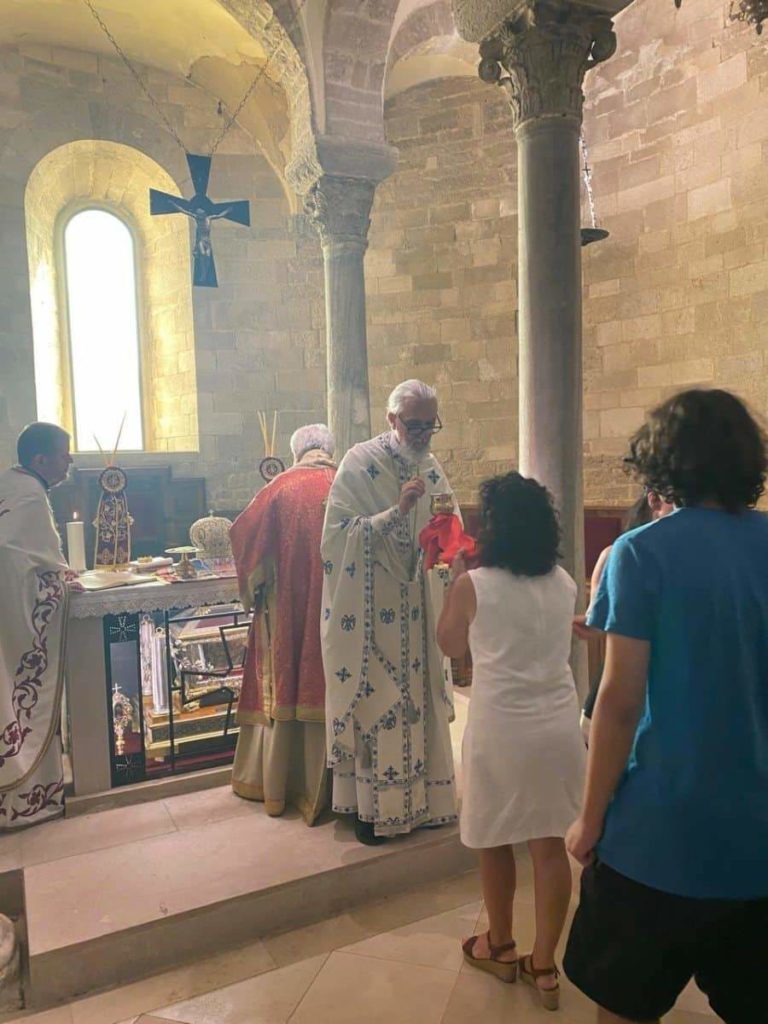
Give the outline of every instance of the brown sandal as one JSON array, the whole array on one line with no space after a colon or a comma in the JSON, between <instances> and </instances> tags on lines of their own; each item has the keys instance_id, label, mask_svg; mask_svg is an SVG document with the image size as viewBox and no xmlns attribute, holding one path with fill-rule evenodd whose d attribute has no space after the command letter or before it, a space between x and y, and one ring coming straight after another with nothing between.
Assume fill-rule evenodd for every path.
<instances>
[{"instance_id":1,"label":"brown sandal","mask_svg":"<svg viewBox=\"0 0 768 1024\"><path fill-rule=\"evenodd\" d=\"M503 961L499 959L501 955L516 949L515 941L497 946L492 945L490 939L490 931L487 934L490 956L489 958L476 958L473 953L474 948L480 936L475 935L466 940L462 945L465 960L473 966L492 974L504 982L510 984L515 983L517 979L518 960L508 961Z\"/></svg>"},{"instance_id":2,"label":"brown sandal","mask_svg":"<svg viewBox=\"0 0 768 1024\"><path fill-rule=\"evenodd\" d=\"M534 968L532 954L520 958L518 962L521 980L535 988L538 993L542 1005L545 1009L554 1011L559 1009L560 990L559 983L550 989L541 988L537 983L538 979L544 977L555 977L556 983L559 976L559 970L554 966L542 969Z\"/></svg>"}]
</instances>

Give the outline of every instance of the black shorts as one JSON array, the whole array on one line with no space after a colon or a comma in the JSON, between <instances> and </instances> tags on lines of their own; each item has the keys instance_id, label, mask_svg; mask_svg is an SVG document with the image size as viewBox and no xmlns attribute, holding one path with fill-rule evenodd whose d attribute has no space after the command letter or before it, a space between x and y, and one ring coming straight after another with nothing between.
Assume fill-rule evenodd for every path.
<instances>
[{"instance_id":1,"label":"black shorts","mask_svg":"<svg viewBox=\"0 0 768 1024\"><path fill-rule=\"evenodd\" d=\"M745 901L692 899L664 893L626 878L600 862L583 870L580 902L570 934L563 966L568 977L582 992L604 1009L639 1024L656 1020L668 1013L692 977L707 996L714 1011L727 1024L757 1024L768 1019L768 1011L761 979L766 960L768 929L768 899Z\"/></svg>"}]
</instances>

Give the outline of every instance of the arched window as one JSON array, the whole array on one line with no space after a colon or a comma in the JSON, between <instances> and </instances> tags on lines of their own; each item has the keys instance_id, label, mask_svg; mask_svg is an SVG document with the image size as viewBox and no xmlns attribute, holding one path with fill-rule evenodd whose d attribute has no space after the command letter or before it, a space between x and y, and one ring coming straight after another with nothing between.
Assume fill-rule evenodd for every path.
<instances>
[{"instance_id":1,"label":"arched window","mask_svg":"<svg viewBox=\"0 0 768 1024\"><path fill-rule=\"evenodd\" d=\"M136 257L133 234L126 223L114 214L103 209L92 208L78 211L66 223L63 233L63 249L72 400L76 450L94 451L100 446L111 452L120 433L119 450L142 450L144 446L140 358L141 350L137 302Z\"/></svg>"}]
</instances>

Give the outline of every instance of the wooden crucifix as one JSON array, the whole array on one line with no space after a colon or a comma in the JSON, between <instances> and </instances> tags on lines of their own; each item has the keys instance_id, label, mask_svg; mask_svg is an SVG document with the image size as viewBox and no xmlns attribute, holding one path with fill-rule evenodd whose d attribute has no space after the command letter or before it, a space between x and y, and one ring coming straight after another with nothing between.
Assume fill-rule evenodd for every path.
<instances>
[{"instance_id":1,"label":"wooden crucifix","mask_svg":"<svg viewBox=\"0 0 768 1024\"><path fill-rule=\"evenodd\" d=\"M195 286L218 287L217 277L210 236L211 220L224 219L250 227L250 215L249 202L245 200L215 203L207 195L211 161L211 157L186 153L186 157L195 193L189 200L150 188L150 215L162 215L176 213L184 213L195 221L195 239L193 251L193 282Z\"/></svg>"}]
</instances>

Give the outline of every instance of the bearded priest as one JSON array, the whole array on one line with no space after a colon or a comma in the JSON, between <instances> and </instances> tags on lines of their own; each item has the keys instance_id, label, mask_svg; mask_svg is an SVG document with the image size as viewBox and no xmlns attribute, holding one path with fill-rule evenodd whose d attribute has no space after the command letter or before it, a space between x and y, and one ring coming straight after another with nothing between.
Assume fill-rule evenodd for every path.
<instances>
[{"instance_id":1,"label":"bearded priest","mask_svg":"<svg viewBox=\"0 0 768 1024\"><path fill-rule=\"evenodd\" d=\"M238 714L239 734L232 778L233 791L243 798L262 801L269 816L280 816L288 804L298 807L308 825L312 825L328 802L324 717L325 713L325 685L320 647L320 618L323 572L320 554L320 541L327 496L335 473L333 435L323 423L299 427L290 440L295 464L265 486L233 524L230 533L243 607L254 612L249 635Z\"/></svg>"},{"instance_id":2,"label":"bearded priest","mask_svg":"<svg viewBox=\"0 0 768 1024\"><path fill-rule=\"evenodd\" d=\"M66 479L71 463L68 432L53 424L36 422L24 429L17 440L18 464L0 475L0 831L18 829L62 815L64 810L64 785L60 731L68 589L76 578L65 561L48 498L48 490Z\"/></svg>"},{"instance_id":3,"label":"bearded priest","mask_svg":"<svg viewBox=\"0 0 768 1024\"><path fill-rule=\"evenodd\" d=\"M441 429L436 391L419 380L404 381L388 397L389 430L374 439L356 445L344 456L330 492L322 539L324 570L322 644L326 683L326 725L329 765L333 770L333 810L354 816L357 840L371 846L421 826L444 824L456 820L456 797L449 723L453 717L452 695L435 638L435 621L429 601L418 535L430 518L430 495L452 493L445 474L430 450L432 436Z\"/></svg>"}]
</instances>

